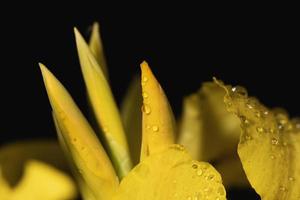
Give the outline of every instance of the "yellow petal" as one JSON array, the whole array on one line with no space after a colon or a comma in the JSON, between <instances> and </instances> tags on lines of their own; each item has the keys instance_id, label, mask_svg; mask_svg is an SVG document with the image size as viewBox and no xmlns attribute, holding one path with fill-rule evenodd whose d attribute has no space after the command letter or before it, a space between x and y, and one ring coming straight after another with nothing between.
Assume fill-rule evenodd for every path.
<instances>
[{"instance_id":1,"label":"yellow petal","mask_svg":"<svg viewBox=\"0 0 300 200\"><path fill-rule=\"evenodd\" d=\"M131 82L122 103L121 108L121 115L124 126L125 131L127 135L127 139L133 164L134 166L138 163L140 155L141 144L142 126L142 117L141 110L142 100L140 80L137 76Z\"/></svg>"},{"instance_id":2,"label":"yellow petal","mask_svg":"<svg viewBox=\"0 0 300 200\"><path fill-rule=\"evenodd\" d=\"M24 175L21 180L13 191L12 198L14 200L34 199L39 200L37 199L50 200L56 200L75 199L75 195L74 191L76 191L75 187L71 179L67 176L61 172L54 168L41 162L35 161L28 161L25 166Z\"/></svg>"},{"instance_id":3,"label":"yellow petal","mask_svg":"<svg viewBox=\"0 0 300 200\"><path fill-rule=\"evenodd\" d=\"M16 185L19 181L21 177L23 172L24 166L27 160L32 159L39 160L50 164L57 168L64 170L67 170L68 168L67 164L60 148L57 142L50 139L46 140L35 140L29 141L17 142L3 146L0 150L0 164L3 176L8 183L8 184L12 186Z\"/></svg>"},{"instance_id":4,"label":"yellow petal","mask_svg":"<svg viewBox=\"0 0 300 200\"><path fill-rule=\"evenodd\" d=\"M108 83L102 71L87 45L83 38L75 27L75 33L78 52L79 57L82 71L85 81L90 102L93 108L94 113L98 123L102 130L113 162L119 177L124 177L130 170L132 166L131 162L130 155L124 131L119 112L115 102Z\"/></svg>"},{"instance_id":5,"label":"yellow petal","mask_svg":"<svg viewBox=\"0 0 300 200\"><path fill-rule=\"evenodd\" d=\"M9 185L8 183L3 176L1 164L0 166L0 199L9 199L12 195L12 190Z\"/></svg>"},{"instance_id":6,"label":"yellow petal","mask_svg":"<svg viewBox=\"0 0 300 200\"><path fill-rule=\"evenodd\" d=\"M183 107L183 112L182 117L180 121L179 132L177 143L182 145L185 146L188 151L193 158L199 160L204 157L205 152L203 141L204 134L203 127L203 122L201 114L200 103L200 99L197 94L193 94L189 96L184 98Z\"/></svg>"},{"instance_id":7,"label":"yellow petal","mask_svg":"<svg viewBox=\"0 0 300 200\"><path fill-rule=\"evenodd\" d=\"M142 89L143 102L142 113L142 139L141 160L151 154L162 150L170 144L175 144L175 123L173 113L170 106L166 96L163 90L153 74L150 69L147 63L143 62L141 65L142 75L141 81Z\"/></svg>"},{"instance_id":8,"label":"yellow petal","mask_svg":"<svg viewBox=\"0 0 300 200\"><path fill-rule=\"evenodd\" d=\"M98 140L94 132L71 97L63 86L46 67L41 64L40 65L48 95L53 111L55 117L63 138L68 148L69 148L76 166L84 179L84 180L95 196L99 199L109 199L116 189L118 185L118 182L112 165L102 146Z\"/></svg>"},{"instance_id":9,"label":"yellow petal","mask_svg":"<svg viewBox=\"0 0 300 200\"><path fill-rule=\"evenodd\" d=\"M184 145L191 154L194 159L210 162L214 162L218 168L224 180L224 184L228 188L232 186L248 186L245 177L245 175L241 167L236 151L240 134L240 123L238 117L227 111L224 101L225 91L214 83L210 82L205 82L197 93L191 95L185 98L183 108L183 115L181 121L179 136L177 143ZM234 167L235 171L231 170L226 170L230 167ZM233 173L239 175L235 176L232 176Z\"/></svg>"},{"instance_id":10,"label":"yellow petal","mask_svg":"<svg viewBox=\"0 0 300 200\"><path fill-rule=\"evenodd\" d=\"M195 159L209 161L218 159L227 154L231 155L236 152L236 146L237 146L240 133L240 126L238 118L233 114L227 112L223 99L226 93L222 89L215 84L210 82L205 82L202 86L199 92L187 98L185 103L183 123L188 123L189 127L186 126L181 128L179 143L185 145L189 151L190 145L185 141L180 141L186 137L191 138L197 137L202 138L193 142L199 141L198 145L194 144L194 147L198 146L198 157ZM192 136L185 136L185 134L189 134Z\"/></svg>"},{"instance_id":11,"label":"yellow petal","mask_svg":"<svg viewBox=\"0 0 300 200\"><path fill-rule=\"evenodd\" d=\"M69 176L59 169L66 169L67 165L57 142L50 140L33 140L35 141L17 142L3 146L0 150L0 199L18 200L31 199L59 200L70 199L75 199L77 195L77 192L75 184Z\"/></svg>"},{"instance_id":12,"label":"yellow petal","mask_svg":"<svg viewBox=\"0 0 300 200\"><path fill-rule=\"evenodd\" d=\"M183 147L179 145L172 145L172 146L158 153L154 153L147 157L132 170L122 181L118 190L117 194L112 200L170 200L168 199L177 200L190 200L199 199L215 200L217 199L222 200L226 199L226 193L222 183L221 177L217 171L212 166L207 163L195 161L187 154Z\"/></svg>"},{"instance_id":13,"label":"yellow petal","mask_svg":"<svg viewBox=\"0 0 300 200\"><path fill-rule=\"evenodd\" d=\"M245 90L241 90L230 86L225 86L218 81L216 81L220 86L224 88L227 94L224 99L229 111L234 113L240 118L242 131L238 148L238 153L249 181L252 186L263 200L292 200L300 198L300 136L299 121L289 119L285 112L278 110L273 111L268 109L253 97L247 97Z\"/></svg>"},{"instance_id":14,"label":"yellow petal","mask_svg":"<svg viewBox=\"0 0 300 200\"><path fill-rule=\"evenodd\" d=\"M97 61L103 72L108 81L108 70L105 57L102 43L101 36L99 28L99 24L96 22L95 22L92 27L92 30L89 42L89 47L94 56Z\"/></svg>"}]
</instances>

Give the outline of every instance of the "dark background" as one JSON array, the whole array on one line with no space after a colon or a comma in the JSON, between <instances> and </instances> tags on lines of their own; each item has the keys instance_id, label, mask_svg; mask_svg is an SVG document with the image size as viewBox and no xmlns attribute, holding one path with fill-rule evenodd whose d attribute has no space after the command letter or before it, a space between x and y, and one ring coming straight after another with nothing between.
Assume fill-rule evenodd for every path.
<instances>
[{"instance_id":1,"label":"dark background","mask_svg":"<svg viewBox=\"0 0 300 200\"><path fill-rule=\"evenodd\" d=\"M34 137L55 137L50 108L37 62L43 62L65 85L81 108L86 112L87 108L83 81L81 76L73 34L73 27L77 26L86 38L89 34L89 27L95 21L99 21L101 25L101 30L109 67L112 89L119 103L130 80L135 73L139 73L139 63L144 60L148 61L158 79L165 90L177 115L180 114L182 97L196 91L203 81L209 81L214 75L226 82L234 85L238 84L246 87L251 95L257 96L260 100L270 107L281 106L287 109L292 116L300 115L298 88L299 76L298 70L299 64L299 33L296 12L281 5L257 5L242 5L236 10L235 5L229 5L230 10L222 5L203 6L199 5L152 5L155 3L140 5L122 5L117 3L108 7L100 4L84 3L73 3L68 6L47 4L43 2L38 4L24 5L18 4L0 8L6 12L1 12L0 54L1 76L0 83L1 91L0 106L1 104L0 144L18 139L26 139Z\"/></svg>"}]
</instances>

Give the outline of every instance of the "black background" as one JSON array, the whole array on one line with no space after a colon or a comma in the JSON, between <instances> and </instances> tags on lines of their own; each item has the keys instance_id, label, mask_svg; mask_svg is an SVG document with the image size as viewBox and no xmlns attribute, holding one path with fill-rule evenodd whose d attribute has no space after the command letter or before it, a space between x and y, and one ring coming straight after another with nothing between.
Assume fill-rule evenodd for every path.
<instances>
[{"instance_id":1,"label":"black background","mask_svg":"<svg viewBox=\"0 0 300 200\"><path fill-rule=\"evenodd\" d=\"M139 73L139 65L141 61L147 60L167 94L176 114L180 114L182 97L195 91L200 87L201 82L210 80L214 75L226 82L234 85L238 84L246 87L251 95L257 96L262 102L271 107L281 106L287 109L292 116L300 115L298 88L299 74L297 69L299 65L299 35L297 17L297 13L282 5L227 5L230 9L222 5L169 5L154 4L132 5L116 3L108 7L103 4L94 4L86 2L77 3L73 2L66 6L61 4L51 5L41 2L37 4L24 5L18 4L1 7L0 59L1 75L0 83L1 91L0 106L1 104L0 144L18 139L26 139L36 137L55 137L49 104L37 63L42 62L63 82L81 108L86 112L87 108L83 81L81 76L73 34L73 27L77 26L86 38L89 34L89 26L95 21L99 21L108 62L112 89L119 103L130 80L135 73Z\"/></svg>"}]
</instances>

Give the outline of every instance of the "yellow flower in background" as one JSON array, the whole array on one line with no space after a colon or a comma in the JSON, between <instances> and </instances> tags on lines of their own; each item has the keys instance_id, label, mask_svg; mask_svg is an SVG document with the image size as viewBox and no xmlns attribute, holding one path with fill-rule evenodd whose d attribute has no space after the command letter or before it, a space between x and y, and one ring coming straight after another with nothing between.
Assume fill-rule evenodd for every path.
<instances>
[{"instance_id":1,"label":"yellow flower in background","mask_svg":"<svg viewBox=\"0 0 300 200\"><path fill-rule=\"evenodd\" d=\"M204 83L198 92L189 96L184 99L182 116L176 120L163 90L146 62L141 63L141 77L133 80L119 110L115 102L109 84L108 72L100 36L99 26L96 22L93 27L89 43L87 43L75 27L74 31L81 68L87 90L88 102L93 112L92 121L96 123L92 126L81 112L66 89L44 65L40 64L44 81L52 109L52 114L55 124L60 145L64 152L83 199L90 200L169 200L193 200L208 199L219 200L226 199L226 190L235 187L254 188L263 200L289 200L300 199L300 120L289 118L286 113L280 109L270 110L253 97L248 97L247 91L242 87L225 85L219 80ZM16 200L23 199L73 199L77 197L74 184L67 174L63 173L64 163L57 145L52 142L39 141L30 143L20 143L2 148L0 152L0 199Z\"/></svg>"},{"instance_id":2,"label":"yellow flower in background","mask_svg":"<svg viewBox=\"0 0 300 200\"><path fill-rule=\"evenodd\" d=\"M47 200L68 199L73 199L77 196L76 187L70 176L65 173L67 164L61 155L63 154L56 141L36 140L34 141L18 142L0 147L0 200L26 200L43 199Z\"/></svg>"}]
</instances>

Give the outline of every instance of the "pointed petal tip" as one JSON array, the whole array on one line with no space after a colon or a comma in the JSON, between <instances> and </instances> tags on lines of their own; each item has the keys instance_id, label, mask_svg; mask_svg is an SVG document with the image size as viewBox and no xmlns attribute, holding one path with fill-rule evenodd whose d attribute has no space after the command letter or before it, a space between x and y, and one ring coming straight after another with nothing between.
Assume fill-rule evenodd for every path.
<instances>
[{"instance_id":1,"label":"pointed petal tip","mask_svg":"<svg viewBox=\"0 0 300 200\"><path fill-rule=\"evenodd\" d=\"M149 76L153 78L155 78L149 65L146 61L143 61L140 65L142 76Z\"/></svg>"},{"instance_id":2,"label":"pointed petal tip","mask_svg":"<svg viewBox=\"0 0 300 200\"><path fill-rule=\"evenodd\" d=\"M49 70L44 64L40 63L37 64L39 65L44 81L45 82L46 82L46 78L50 76L48 75L52 75L52 74Z\"/></svg>"},{"instance_id":3,"label":"pointed petal tip","mask_svg":"<svg viewBox=\"0 0 300 200\"><path fill-rule=\"evenodd\" d=\"M95 23L94 21L92 26L93 30L97 30L98 32L99 28L99 23L95 21Z\"/></svg>"},{"instance_id":4,"label":"pointed petal tip","mask_svg":"<svg viewBox=\"0 0 300 200\"><path fill-rule=\"evenodd\" d=\"M142 71L148 69L149 69L149 65L148 64L145 60L141 62L143 63L140 64L140 67Z\"/></svg>"}]
</instances>

